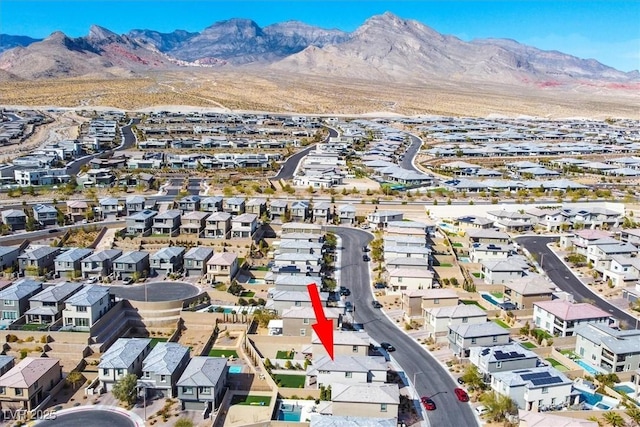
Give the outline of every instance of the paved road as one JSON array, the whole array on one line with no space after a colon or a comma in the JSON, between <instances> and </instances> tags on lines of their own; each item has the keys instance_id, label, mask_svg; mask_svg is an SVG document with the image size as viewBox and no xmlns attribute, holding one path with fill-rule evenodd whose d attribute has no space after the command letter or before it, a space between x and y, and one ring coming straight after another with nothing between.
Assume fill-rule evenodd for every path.
<instances>
[{"instance_id":1,"label":"paved road","mask_svg":"<svg viewBox=\"0 0 640 427\"><path fill-rule=\"evenodd\" d=\"M470 405L458 401L453 393L456 384L447 371L421 346L401 331L378 309L374 309L371 304L373 299L368 266L362 259L362 248L372 240L372 235L361 230L343 227L330 227L329 229L341 237L342 241L341 264L341 285L349 287L352 292L351 301L355 301L355 321L364 324L365 331L379 343L384 341L392 343L398 350L391 355L404 371L408 379L412 381L415 373L417 393L421 396L428 395L433 397L438 409L427 413L431 427L466 427L477 426L478 422Z\"/></svg>"},{"instance_id":2,"label":"paved road","mask_svg":"<svg viewBox=\"0 0 640 427\"><path fill-rule=\"evenodd\" d=\"M309 152L315 148L315 144L309 146L302 150L292 155L286 159L283 165L277 175L270 179L273 180L289 180L293 178L294 173L300 162ZM326 143L330 137L338 137L338 132L332 128L328 128L329 134L325 141Z\"/></svg>"},{"instance_id":3,"label":"paved road","mask_svg":"<svg viewBox=\"0 0 640 427\"><path fill-rule=\"evenodd\" d=\"M423 173L422 171L413 166L413 159L417 154L423 142L417 137L411 134L408 134L411 140L411 145L408 147L402 160L400 163L400 167L406 170L414 171L419 173Z\"/></svg>"},{"instance_id":4,"label":"paved road","mask_svg":"<svg viewBox=\"0 0 640 427\"><path fill-rule=\"evenodd\" d=\"M85 427L89 426L94 427L135 427L137 424L125 415L112 411L95 409L97 410L86 410L78 411L57 415L57 419L37 422L36 425L39 427Z\"/></svg>"},{"instance_id":5,"label":"paved road","mask_svg":"<svg viewBox=\"0 0 640 427\"><path fill-rule=\"evenodd\" d=\"M625 323L630 327L636 327L637 318L602 299L573 275L573 274L565 265L546 245L559 239L555 237L527 236L515 239L517 243L524 247L532 254L538 254L537 260L542 259L542 268L551 280L562 290L571 293L578 302L589 302Z\"/></svg>"}]
</instances>

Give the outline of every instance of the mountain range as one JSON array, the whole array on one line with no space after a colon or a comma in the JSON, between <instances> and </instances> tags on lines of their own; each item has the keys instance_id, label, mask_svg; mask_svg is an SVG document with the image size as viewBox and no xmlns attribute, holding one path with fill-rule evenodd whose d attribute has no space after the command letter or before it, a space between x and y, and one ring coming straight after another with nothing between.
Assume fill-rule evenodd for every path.
<instances>
[{"instance_id":1,"label":"mountain range","mask_svg":"<svg viewBox=\"0 0 640 427\"><path fill-rule=\"evenodd\" d=\"M71 38L58 31L43 40L19 36L0 35L0 71L15 78L32 79L81 76L125 76L142 75L151 71L175 70L184 67L219 67L230 70L259 69L272 72L357 79L382 82L471 81L518 84L535 84L545 87L589 81L637 84L640 80L638 71L622 72L592 59L582 59L556 51L546 51L505 39L483 39L466 42L453 36L441 34L418 21L402 19L390 13L371 17L352 33L331 29L323 29L295 21L279 23L262 28L249 19L232 19L215 23L200 32L176 31L165 33L139 28L121 36L99 26L92 26L87 37Z\"/></svg>"}]
</instances>

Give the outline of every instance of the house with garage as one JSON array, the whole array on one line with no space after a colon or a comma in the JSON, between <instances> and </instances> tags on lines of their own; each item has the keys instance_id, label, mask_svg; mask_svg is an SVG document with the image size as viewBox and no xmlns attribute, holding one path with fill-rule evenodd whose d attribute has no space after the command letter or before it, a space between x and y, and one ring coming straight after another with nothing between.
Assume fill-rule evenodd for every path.
<instances>
[{"instance_id":1,"label":"house with garage","mask_svg":"<svg viewBox=\"0 0 640 427\"><path fill-rule=\"evenodd\" d=\"M198 237L202 237L205 235L203 234L206 224L206 220L209 216L211 214L207 212L195 211L191 211L183 214L181 219L180 234L185 235L192 235Z\"/></svg>"},{"instance_id":2,"label":"house with garage","mask_svg":"<svg viewBox=\"0 0 640 427\"><path fill-rule=\"evenodd\" d=\"M147 338L118 338L101 357L98 366L98 377L102 388L107 391L111 391L116 382L128 374L135 374L137 377L141 375L144 360L151 351L151 339Z\"/></svg>"},{"instance_id":3,"label":"house with garage","mask_svg":"<svg viewBox=\"0 0 640 427\"><path fill-rule=\"evenodd\" d=\"M433 285L434 274L432 270L415 268L395 268L387 271L388 279L388 284L392 289L394 291L411 291L431 288Z\"/></svg>"},{"instance_id":4,"label":"house with garage","mask_svg":"<svg viewBox=\"0 0 640 427\"><path fill-rule=\"evenodd\" d=\"M366 332L344 331L334 331L334 357L341 355L362 356L368 356L371 343L371 338ZM313 355L313 359L315 360L321 357L327 357L326 349L314 331L312 335L311 346L308 351Z\"/></svg>"},{"instance_id":5,"label":"house with garage","mask_svg":"<svg viewBox=\"0 0 640 427\"><path fill-rule=\"evenodd\" d=\"M286 310L292 307L312 307L310 296L306 287L304 290L294 291L282 291L276 290L272 291L268 294L269 298L265 307L266 308L274 311L280 315ZM319 292L321 304L326 307L329 300L329 292Z\"/></svg>"},{"instance_id":6,"label":"house with garage","mask_svg":"<svg viewBox=\"0 0 640 427\"><path fill-rule=\"evenodd\" d=\"M72 222L76 222L81 221L85 219L88 213L92 208L86 201L76 200L71 200L66 202L67 210L67 215L71 220Z\"/></svg>"},{"instance_id":7,"label":"house with garage","mask_svg":"<svg viewBox=\"0 0 640 427\"><path fill-rule=\"evenodd\" d=\"M510 242L510 238L508 234L501 231L497 231L493 229L475 229L471 230L467 230L467 235L471 246L473 243L488 244L500 245L502 246L506 245Z\"/></svg>"},{"instance_id":8,"label":"house with garage","mask_svg":"<svg viewBox=\"0 0 640 427\"><path fill-rule=\"evenodd\" d=\"M331 396L331 414L338 416L348 416L370 418L389 418L397 420L400 400L399 388L397 384L385 384L377 383L364 383L352 384L336 383L332 385Z\"/></svg>"},{"instance_id":9,"label":"house with garage","mask_svg":"<svg viewBox=\"0 0 640 427\"><path fill-rule=\"evenodd\" d=\"M61 278L78 278L82 276L82 261L93 253L93 249L79 248L71 248L59 254L54 260L56 277Z\"/></svg>"},{"instance_id":10,"label":"house with garage","mask_svg":"<svg viewBox=\"0 0 640 427\"><path fill-rule=\"evenodd\" d=\"M18 264L18 259L21 250L19 246L0 246L0 270L4 271L10 269L13 271L17 270Z\"/></svg>"},{"instance_id":11,"label":"house with garage","mask_svg":"<svg viewBox=\"0 0 640 427\"><path fill-rule=\"evenodd\" d=\"M122 251L118 249L107 249L92 254L83 259L82 260L81 265L82 277L86 279L94 277L98 278L110 276L113 272L113 264L116 259L122 255Z\"/></svg>"},{"instance_id":12,"label":"house with garage","mask_svg":"<svg viewBox=\"0 0 640 427\"><path fill-rule=\"evenodd\" d=\"M342 225L343 224L351 225L355 224L356 218L356 208L350 204L344 205L339 205L336 212L339 219L339 223Z\"/></svg>"},{"instance_id":13,"label":"house with garage","mask_svg":"<svg viewBox=\"0 0 640 427\"><path fill-rule=\"evenodd\" d=\"M311 215L310 204L308 201L294 201L291 206L291 221L300 222L304 222L311 219Z\"/></svg>"},{"instance_id":14,"label":"house with garage","mask_svg":"<svg viewBox=\"0 0 640 427\"><path fill-rule=\"evenodd\" d=\"M150 258L149 253L141 251L131 251L129 252L125 252L113 262L115 278L119 280L134 278L148 277L150 270Z\"/></svg>"},{"instance_id":15,"label":"house with garage","mask_svg":"<svg viewBox=\"0 0 640 427\"><path fill-rule=\"evenodd\" d=\"M26 357L0 377L0 404L4 408L20 409L28 412L33 411L42 404L45 399L49 397L50 391L60 383L63 379L60 363L58 359L46 357Z\"/></svg>"},{"instance_id":16,"label":"house with garage","mask_svg":"<svg viewBox=\"0 0 640 427\"><path fill-rule=\"evenodd\" d=\"M38 204L33 207L33 215L34 219L39 225L44 227L49 226L56 225L58 217L58 211L55 207L48 205Z\"/></svg>"},{"instance_id":17,"label":"house with garage","mask_svg":"<svg viewBox=\"0 0 640 427\"><path fill-rule=\"evenodd\" d=\"M208 282L213 284L218 282L229 283L234 279L239 269L238 257L235 253L227 252L217 252L211 257L207 263L207 278Z\"/></svg>"},{"instance_id":18,"label":"house with garage","mask_svg":"<svg viewBox=\"0 0 640 427\"><path fill-rule=\"evenodd\" d=\"M246 203L244 198L236 197L225 198L223 204L223 211L235 216L245 213L246 207L245 205Z\"/></svg>"},{"instance_id":19,"label":"house with garage","mask_svg":"<svg viewBox=\"0 0 640 427\"><path fill-rule=\"evenodd\" d=\"M21 279L0 291L0 311L1 315L0 324L7 326L15 321L23 315L27 310L29 306L29 298L35 295L42 290L42 282L35 281L30 279Z\"/></svg>"},{"instance_id":20,"label":"house with garage","mask_svg":"<svg viewBox=\"0 0 640 427\"><path fill-rule=\"evenodd\" d=\"M470 349L469 361L477 368L479 373L482 375L485 382L490 382L493 374L503 372L507 372L522 369L534 368L542 364L537 354L517 343L513 343L501 346L487 347L475 346Z\"/></svg>"},{"instance_id":21,"label":"house with garage","mask_svg":"<svg viewBox=\"0 0 640 427\"><path fill-rule=\"evenodd\" d=\"M55 267L55 258L61 253L61 249L56 247L41 246L39 247L29 247L22 254L18 256L18 266L20 272L30 276L41 276L48 272L54 271Z\"/></svg>"},{"instance_id":22,"label":"house with garage","mask_svg":"<svg viewBox=\"0 0 640 427\"><path fill-rule=\"evenodd\" d=\"M212 196L210 197L206 197L201 200L201 210L207 212L222 212L224 208L223 198L219 196Z\"/></svg>"},{"instance_id":23,"label":"house with garage","mask_svg":"<svg viewBox=\"0 0 640 427\"><path fill-rule=\"evenodd\" d=\"M141 196L135 195L131 195L133 196L128 196L125 200L125 207L126 215L129 216L133 215L134 213L141 212L145 209L145 198Z\"/></svg>"},{"instance_id":24,"label":"house with garage","mask_svg":"<svg viewBox=\"0 0 640 427\"><path fill-rule=\"evenodd\" d=\"M164 247L149 256L150 270L152 275L163 276L182 271L183 267L185 248L178 246L171 246L167 247Z\"/></svg>"},{"instance_id":25,"label":"house with garage","mask_svg":"<svg viewBox=\"0 0 640 427\"><path fill-rule=\"evenodd\" d=\"M456 356L468 358L472 347L479 346L489 347L499 345L507 345L510 341L510 334L508 329L504 329L495 322L487 321L479 323L458 323L449 327L448 335L449 347Z\"/></svg>"},{"instance_id":26,"label":"house with garage","mask_svg":"<svg viewBox=\"0 0 640 427\"><path fill-rule=\"evenodd\" d=\"M26 323L33 324L50 324L55 322L62 317L62 312L65 306L65 300L80 291L83 286L81 283L73 282L64 282L52 286L48 286L38 293L29 298L29 310L25 311L26 319Z\"/></svg>"},{"instance_id":27,"label":"house with garage","mask_svg":"<svg viewBox=\"0 0 640 427\"><path fill-rule=\"evenodd\" d=\"M258 215L251 213L246 213L236 216L231 219L231 238L253 238L254 235L258 228Z\"/></svg>"},{"instance_id":28,"label":"house with garage","mask_svg":"<svg viewBox=\"0 0 640 427\"><path fill-rule=\"evenodd\" d=\"M581 325L591 323L595 324L608 325L611 323L610 314L591 304L585 303L575 303L562 299L547 301L538 301L533 304L533 319L536 327L541 329L554 336L558 336L562 337L573 336L576 328Z\"/></svg>"},{"instance_id":29,"label":"house with garage","mask_svg":"<svg viewBox=\"0 0 640 427\"><path fill-rule=\"evenodd\" d=\"M402 292L402 308L405 312L405 315L410 318L423 318L425 309L433 307L440 307L457 305L459 300L457 293L452 289L421 289Z\"/></svg>"},{"instance_id":30,"label":"house with garage","mask_svg":"<svg viewBox=\"0 0 640 427\"><path fill-rule=\"evenodd\" d=\"M469 249L469 258L471 263L482 263L488 261L506 260L510 254L514 253L515 249L512 245L508 244L503 245L499 245L491 243L473 243Z\"/></svg>"},{"instance_id":31,"label":"house with garage","mask_svg":"<svg viewBox=\"0 0 640 427\"><path fill-rule=\"evenodd\" d=\"M179 234L181 222L181 216L182 214L180 210L167 210L167 211L160 213L153 218L152 234L157 235L174 237Z\"/></svg>"},{"instance_id":32,"label":"house with garage","mask_svg":"<svg viewBox=\"0 0 640 427\"><path fill-rule=\"evenodd\" d=\"M277 220L284 221L288 215L289 209L289 205L288 201L284 200L274 200L270 202L269 209L269 216L272 221Z\"/></svg>"},{"instance_id":33,"label":"house with garage","mask_svg":"<svg viewBox=\"0 0 640 427\"><path fill-rule=\"evenodd\" d=\"M121 208L120 203L118 199L113 197L107 197L99 200L99 206L101 218L106 220L108 219L112 220L119 216L121 212Z\"/></svg>"},{"instance_id":34,"label":"house with garage","mask_svg":"<svg viewBox=\"0 0 640 427\"><path fill-rule=\"evenodd\" d=\"M326 224L331 222L333 218L333 210L332 206L334 206L329 202L318 202L313 205L312 210L312 214L314 222L322 224Z\"/></svg>"},{"instance_id":35,"label":"house with garage","mask_svg":"<svg viewBox=\"0 0 640 427\"><path fill-rule=\"evenodd\" d=\"M267 200L263 198L253 198L246 202L245 206L246 212L250 214L255 214L260 219L267 211Z\"/></svg>"},{"instance_id":36,"label":"house with garage","mask_svg":"<svg viewBox=\"0 0 640 427\"><path fill-rule=\"evenodd\" d=\"M205 276L207 271L207 262L210 260L214 253L213 248L200 246L198 247L193 247L186 252L184 256L184 271L186 276L193 277Z\"/></svg>"},{"instance_id":37,"label":"house with garage","mask_svg":"<svg viewBox=\"0 0 640 427\"><path fill-rule=\"evenodd\" d=\"M554 284L543 277L539 275L530 274L514 280L504 283L503 299L505 303L509 302L514 304L518 310L533 308L534 303L542 301L550 301L553 297L553 291Z\"/></svg>"},{"instance_id":38,"label":"house with garage","mask_svg":"<svg viewBox=\"0 0 640 427\"><path fill-rule=\"evenodd\" d=\"M213 212L206 220L206 224L203 237L215 239L229 239L231 235L231 221L232 215L226 212Z\"/></svg>"},{"instance_id":39,"label":"house with garage","mask_svg":"<svg viewBox=\"0 0 640 427\"><path fill-rule=\"evenodd\" d=\"M509 283L515 280L517 280L525 276L525 270L521 262L513 262L508 258L501 260L488 260L482 261L482 273L484 277L484 282L488 284L502 284Z\"/></svg>"},{"instance_id":40,"label":"house with garage","mask_svg":"<svg viewBox=\"0 0 640 427\"><path fill-rule=\"evenodd\" d=\"M434 306L424 308L424 328L432 339L446 341L450 326L461 324L466 324L483 323L487 321L486 311L473 304L467 305L464 304L440 306L440 304L434 304Z\"/></svg>"},{"instance_id":41,"label":"house with garage","mask_svg":"<svg viewBox=\"0 0 640 427\"><path fill-rule=\"evenodd\" d=\"M283 322L283 328L282 335L287 336L312 336L313 329L312 325L316 323L315 313L312 307L306 306L291 306L291 307L283 309L280 316ZM331 320L333 324L333 329L336 330L341 326L343 310L336 308L324 308L324 313L326 318Z\"/></svg>"},{"instance_id":42,"label":"house with garage","mask_svg":"<svg viewBox=\"0 0 640 427\"><path fill-rule=\"evenodd\" d=\"M201 207L201 200L200 196L196 195L190 195L185 197L184 197L178 201L178 209L184 214L188 212L200 211Z\"/></svg>"},{"instance_id":43,"label":"house with garage","mask_svg":"<svg viewBox=\"0 0 640 427\"><path fill-rule=\"evenodd\" d=\"M158 212L154 210L142 210L129 215L126 219L126 233L130 236L147 236L151 234L154 221L154 217L158 216Z\"/></svg>"},{"instance_id":44,"label":"house with garage","mask_svg":"<svg viewBox=\"0 0 640 427\"><path fill-rule=\"evenodd\" d=\"M4 225L8 227L10 231L25 230L27 217L23 210L17 209L8 209L1 212L2 221Z\"/></svg>"},{"instance_id":45,"label":"house with garage","mask_svg":"<svg viewBox=\"0 0 640 427\"><path fill-rule=\"evenodd\" d=\"M382 229L387 228L389 222L402 221L404 217L404 213L399 211L379 210L372 212L367 215L367 221L370 226L378 229Z\"/></svg>"},{"instance_id":46,"label":"house with garage","mask_svg":"<svg viewBox=\"0 0 640 427\"><path fill-rule=\"evenodd\" d=\"M326 387L338 383L348 384L369 383L386 383L387 381L389 367L384 357L380 356L368 356L336 355L333 360L327 356L318 357L314 359L313 364L308 366L306 370L306 374L305 387L314 388Z\"/></svg>"},{"instance_id":47,"label":"house with garage","mask_svg":"<svg viewBox=\"0 0 640 427\"><path fill-rule=\"evenodd\" d=\"M211 412L217 409L222 401L227 384L228 378L228 367L226 358L197 356L191 359L177 382L178 398L180 400L182 410L196 410L206 414Z\"/></svg>"},{"instance_id":48,"label":"house with garage","mask_svg":"<svg viewBox=\"0 0 640 427\"><path fill-rule=\"evenodd\" d=\"M528 411L538 411L543 408L551 406L572 404L571 399L573 381L554 368L546 366L533 368L516 370L507 372L497 372L492 375L491 382L491 388L498 394L510 397L519 408Z\"/></svg>"},{"instance_id":49,"label":"house with garage","mask_svg":"<svg viewBox=\"0 0 640 427\"><path fill-rule=\"evenodd\" d=\"M114 297L109 291L109 287L94 285L85 285L81 290L66 299L62 317L64 322L63 330L82 331L89 331L98 320L111 309L114 304Z\"/></svg>"},{"instance_id":50,"label":"house with garage","mask_svg":"<svg viewBox=\"0 0 640 427\"><path fill-rule=\"evenodd\" d=\"M175 398L177 395L177 383L188 364L190 360L190 348L177 343L171 342L158 342L143 360L141 377L138 381L138 388L143 390L148 396L156 396L168 398Z\"/></svg>"}]
</instances>

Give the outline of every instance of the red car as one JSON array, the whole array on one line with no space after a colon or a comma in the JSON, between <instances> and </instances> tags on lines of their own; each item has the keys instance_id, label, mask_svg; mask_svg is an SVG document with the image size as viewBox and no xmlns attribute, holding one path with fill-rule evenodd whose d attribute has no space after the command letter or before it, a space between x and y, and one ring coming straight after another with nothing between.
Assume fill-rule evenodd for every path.
<instances>
[{"instance_id":1,"label":"red car","mask_svg":"<svg viewBox=\"0 0 640 427\"><path fill-rule=\"evenodd\" d=\"M454 392L456 396L460 402L467 402L469 401L469 397L466 391L461 388L456 388L455 387Z\"/></svg>"},{"instance_id":2,"label":"red car","mask_svg":"<svg viewBox=\"0 0 640 427\"><path fill-rule=\"evenodd\" d=\"M430 398L427 396L423 396L422 398L421 396L421 401L426 410L430 411L435 410L436 410L436 406L434 401Z\"/></svg>"}]
</instances>

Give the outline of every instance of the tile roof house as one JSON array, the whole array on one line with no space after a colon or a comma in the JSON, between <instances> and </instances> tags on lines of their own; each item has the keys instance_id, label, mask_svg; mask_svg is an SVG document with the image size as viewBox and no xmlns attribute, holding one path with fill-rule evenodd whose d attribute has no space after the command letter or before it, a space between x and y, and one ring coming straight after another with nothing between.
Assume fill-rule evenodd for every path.
<instances>
[{"instance_id":1,"label":"tile roof house","mask_svg":"<svg viewBox=\"0 0 640 427\"><path fill-rule=\"evenodd\" d=\"M178 343L168 342L159 342L144 359L142 367L142 373L141 377L138 381L138 388L144 388L148 394L148 390L152 390L164 397L177 397L177 382L190 361L189 348Z\"/></svg>"},{"instance_id":2,"label":"tile roof house","mask_svg":"<svg viewBox=\"0 0 640 427\"><path fill-rule=\"evenodd\" d=\"M339 220L340 224L354 224L356 215L356 208L350 204L345 205L339 205L337 208L337 213Z\"/></svg>"},{"instance_id":3,"label":"tile roof house","mask_svg":"<svg viewBox=\"0 0 640 427\"><path fill-rule=\"evenodd\" d=\"M614 373L634 371L640 364L640 330L635 329L627 330L618 330L603 324L586 324L576 327L574 333L576 337L575 352L591 364L607 373Z\"/></svg>"},{"instance_id":4,"label":"tile roof house","mask_svg":"<svg viewBox=\"0 0 640 427\"><path fill-rule=\"evenodd\" d=\"M26 357L16 365L0 377L0 404L4 403L4 406L13 406L10 404L16 404L22 409L29 411L33 410L41 404L49 395L49 391L55 387L59 382L63 380L61 367L58 359L41 357Z\"/></svg>"},{"instance_id":5,"label":"tile roof house","mask_svg":"<svg viewBox=\"0 0 640 427\"><path fill-rule=\"evenodd\" d=\"M208 212L219 212L223 211L223 198L219 196L213 196L211 197L207 197L201 200L201 210Z\"/></svg>"},{"instance_id":6,"label":"tile roof house","mask_svg":"<svg viewBox=\"0 0 640 427\"><path fill-rule=\"evenodd\" d=\"M96 252L83 259L81 264L82 276L85 279L93 277L105 277L111 275L113 272L113 262L122 255L122 251L118 249L107 249L102 251Z\"/></svg>"},{"instance_id":7,"label":"tile roof house","mask_svg":"<svg viewBox=\"0 0 640 427\"><path fill-rule=\"evenodd\" d=\"M63 329L74 330L87 331L105 314L110 310L114 303L113 298L109 291L108 287L93 285L85 285L81 290L65 300L65 307L62 314L64 325Z\"/></svg>"},{"instance_id":8,"label":"tile roof house","mask_svg":"<svg viewBox=\"0 0 640 427\"><path fill-rule=\"evenodd\" d=\"M131 214L126 218L126 234L134 236L147 236L151 234L154 221L154 218L158 215L158 211L145 209Z\"/></svg>"},{"instance_id":9,"label":"tile roof house","mask_svg":"<svg viewBox=\"0 0 640 427\"><path fill-rule=\"evenodd\" d=\"M312 326L315 322L315 314L312 307L304 306L293 306L282 310L281 317L283 321L283 328L282 335L287 336L311 336L313 331ZM332 320L334 330L338 328L342 322L342 310L335 308L324 308L325 318Z\"/></svg>"},{"instance_id":10,"label":"tile roof house","mask_svg":"<svg viewBox=\"0 0 640 427\"><path fill-rule=\"evenodd\" d=\"M468 305L464 304L457 305L437 306L429 307L424 309L424 328L427 332L429 336L437 340L446 340L450 327L454 325L463 324L485 323L487 319L486 311L473 304Z\"/></svg>"},{"instance_id":11,"label":"tile roof house","mask_svg":"<svg viewBox=\"0 0 640 427\"><path fill-rule=\"evenodd\" d=\"M607 325L609 324L611 315L595 306L587 303L573 303L563 299L555 299L557 300L535 302L533 305L534 309L533 318L536 326L555 336L573 336L575 328L583 324L592 323Z\"/></svg>"},{"instance_id":12,"label":"tile roof house","mask_svg":"<svg viewBox=\"0 0 640 427\"><path fill-rule=\"evenodd\" d=\"M433 286L434 272L428 269L414 268L394 268L387 271L389 286L395 291L408 291L424 289L428 289Z\"/></svg>"},{"instance_id":13,"label":"tile roof house","mask_svg":"<svg viewBox=\"0 0 640 427\"><path fill-rule=\"evenodd\" d=\"M126 215L130 216L135 213L143 211L145 207L145 198L141 196L135 195L131 195L133 196L128 196L125 200L125 205Z\"/></svg>"},{"instance_id":14,"label":"tile roof house","mask_svg":"<svg viewBox=\"0 0 640 427\"><path fill-rule=\"evenodd\" d=\"M62 317L62 311L65 306L64 301L82 289L83 284L75 282L64 282L59 284L45 287L42 291L29 298L30 309L25 312L27 323L48 324L53 323Z\"/></svg>"},{"instance_id":15,"label":"tile roof house","mask_svg":"<svg viewBox=\"0 0 640 427\"><path fill-rule=\"evenodd\" d=\"M541 276L530 274L519 279L513 280L504 284L504 289L503 294L504 302L511 302L519 309L532 309L534 303L540 301L551 301L553 294L553 289L554 285Z\"/></svg>"},{"instance_id":16,"label":"tile roof house","mask_svg":"<svg viewBox=\"0 0 640 427\"><path fill-rule=\"evenodd\" d=\"M10 268L14 271L18 266L18 259L21 250L19 246L0 246L0 270L4 271Z\"/></svg>"},{"instance_id":17,"label":"tile roof house","mask_svg":"<svg viewBox=\"0 0 640 427\"><path fill-rule=\"evenodd\" d=\"M239 269L238 258L235 253L227 252L218 252L211 257L207 263L207 279L209 283L221 282L230 283L235 277Z\"/></svg>"},{"instance_id":18,"label":"tile roof house","mask_svg":"<svg viewBox=\"0 0 640 427\"><path fill-rule=\"evenodd\" d=\"M571 405L572 380L554 368L550 367L538 367L536 368L524 369L507 372L494 373L491 380L491 388L499 394L509 396L521 410L536 411L542 408L557 405Z\"/></svg>"},{"instance_id":19,"label":"tile roof house","mask_svg":"<svg viewBox=\"0 0 640 427\"><path fill-rule=\"evenodd\" d=\"M56 276L60 278L64 277L69 278L81 277L82 260L86 258L92 254L93 250L84 248L71 248L65 251L64 251L57 256L54 261L55 263L55 270Z\"/></svg>"},{"instance_id":20,"label":"tile roof house","mask_svg":"<svg viewBox=\"0 0 640 427\"><path fill-rule=\"evenodd\" d=\"M258 215L251 213L246 213L235 216L231 220L231 238L252 238L254 235L258 228Z\"/></svg>"},{"instance_id":21,"label":"tile roof house","mask_svg":"<svg viewBox=\"0 0 640 427\"><path fill-rule=\"evenodd\" d=\"M147 252L139 251L131 251L129 252L125 252L113 262L114 268L113 268L115 277L120 280L134 277L134 275L138 275L140 277L144 277L149 275L150 267L150 257Z\"/></svg>"},{"instance_id":22,"label":"tile roof house","mask_svg":"<svg viewBox=\"0 0 640 427\"><path fill-rule=\"evenodd\" d=\"M185 235L190 234L199 237L203 237L203 232L205 228L206 224L206 220L209 216L211 214L207 212L195 211L189 211L191 212L184 213L182 217L180 229L180 233Z\"/></svg>"},{"instance_id":23,"label":"tile roof house","mask_svg":"<svg viewBox=\"0 0 640 427\"><path fill-rule=\"evenodd\" d=\"M422 318L424 314L422 311L434 307L454 306L458 304L459 298L457 293L452 289L441 289L434 288L430 289L425 289L402 292L403 307L407 317L417 317Z\"/></svg>"},{"instance_id":24,"label":"tile roof house","mask_svg":"<svg viewBox=\"0 0 640 427\"><path fill-rule=\"evenodd\" d=\"M509 330L503 328L496 323L490 321L481 323L462 323L450 326L448 335L449 347L455 354L461 357L469 357L471 347L478 346L482 346L489 347L497 345L504 345L510 343L510 335Z\"/></svg>"},{"instance_id":25,"label":"tile roof house","mask_svg":"<svg viewBox=\"0 0 640 427\"><path fill-rule=\"evenodd\" d=\"M470 348L469 361L478 368L478 372L482 375L485 382L490 382L492 374L499 372L506 372L521 369L534 368L540 365L541 362L537 354L517 343L513 343L501 346L487 347L476 346Z\"/></svg>"},{"instance_id":26,"label":"tile roof house","mask_svg":"<svg viewBox=\"0 0 640 427\"><path fill-rule=\"evenodd\" d=\"M400 400L399 388L397 384L383 384L377 383L349 384L336 383L332 384L331 397L331 411L332 415L343 416L349 416L397 419Z\"/></svg>"},{"instance_id":27,"label":"tile roof house","mask_svg":"<svg viewBox=\"0 0 640 427\"><path fill-rule=\"evenodd\" d=\"M182 211L173 209L175 210L168 210L158 214L153 219L152 234L157 235L166 235L172 237L178 236L181 223L181 219Z\"/></svg>"},{"instance_id":28,"label":"tile roof house","mask_svg":"<svg viewBox=\"0 0 640 427\"><path fill-rule=\"evenodd\" d=\"M139 376L142 370L143 362L151 350L151 339L145 338L118 338L101 357L98 367L98 377L102 387L108 391L111 391L115 383L123 377L129 374L135 374Z\"/></svg>"},{"instance_id":29,"label":"tile roof house","mask_svg":"<svg viewBox=\"0 0 640 427\"><path fill-rule=\"evenodd\" d=\"M509 258L502 260L488 260L482 261L482 271L485 283L492 284L505 284L521 278L525 276L525 270L521 264L516 262L512 262Z\"/></svg>"},{"instance_id":30,"label":"tile roof house","mask_svg":"<svg viewBox=\"0 0 640 427\"><path fill-rule=\"evenodd\" d=\"M178 397L181 402L181 406L183 410L198 410L206 413L214 410L218 408L223 398L224 390L227 386L228 368L226 358L197 356L192 358L180 377L177 383L178 391Z\"/></svg>"},{"instance_id":31,"label":"tile roof house","mask_svg":"<svg viewBox=\"0 0 640 427\"><path fill-rule=\"evenodd\" d=\"M33 215L36 222L42 226L56 225L57 223L58 213L57 209L53 206L41 204L38 204L33 207Z\"/></svg>"},{"instance_id":32,"label":"tile roof house","mask_svg":"<svg viewBox=\"0 0 640 427\"><path fill-rule=\"evenodd\" d=\"M207 271L207 263L214 254L214 250L209 247L194 247L185 253L184 258L184 267L185 275L192 277L205 276Z\"/></svg>"},{"instance_id":33,"label":"tile roof house","mask_svg":"<svg viewBox=\"0 0 640 427\"><path fill-rule=\"evenodd\" d=\"M361 356L368 356L371 340L370 336L366 332L344 331L334 331L334 356L342 355ZM314 359L327 355L325 348L315 333L312 334L311 346L310 351Z\"/></svg>"},{"instance_id":34,"label":"tile roof house","mask_svg":"<svg viewBox=\"0 0 640 427\"><path fill-rule=\"evenodd\" d=\"M42 282L35 281L30 279L21 279L0 291L0 310L1 316L0 323L6 325L10 324L19 318L27 311L29 304L29 298L35 295L42 290Z\"/></svg>"},{"instance_id":35,"label":"tile roof house","mask_svg":"<svg viewBox=\"0 0 640 427\"><path fill-rule=\"evenodd\" d=\"M329 357L325 356L314 358L313 364L308 366L306 370L306 387L318 388L328 386L337 383L349 384L379 382L383 383L387 382L387 375L389 368L384 357L380 356L373 357L369 356L336 355L333 360Z\"/></svg>"},{"instance_id":36,"label":"tile roof house","mask_svg":"<svg viewBox=\"0 0 640 427\"><path fill-rule=\"evenodd\" d=\"M172 273L181 271L183 268L185 248L178 246L170 246L162 248L156 252L150 255L149 259L151 274L162 276L166 276Z\"/></svg>"},{"instance_id":37,"label":"tile roof house","mask_svg":"<svg viewBox=\"0 0 640 427\"><path fill-rule=\"evenodd\" d=\"M60 248L54 247L43 246L28 249L18 256L19 271L25 273L26 275L39 276L43 275L47 272L53 271L55 266L54 260L61 252Z\"/></svg>"},{"instance_id":38,"label":"tile roof house","mask_svg":"<svg viewBox=\"0 0 640 427\"><path fill-rule=\"evenodd\" d=\"M225 212L213 212L206 220L206 224L204 232L204 237L208 238L225 239L229 239L231 235L231 222L232 214Z\"/></svg>"},{"instance_id":39,"label":"tile roof house","mask_svg":"<svg viewBox=\"0 0 640 427\"><path fill-rule=\"evenodd\" d=\"M2 222L12 231L21 230L25 230L27 217L23 210L17 209L10 209L1 211Z\"/></svg>"}]
</instances>

